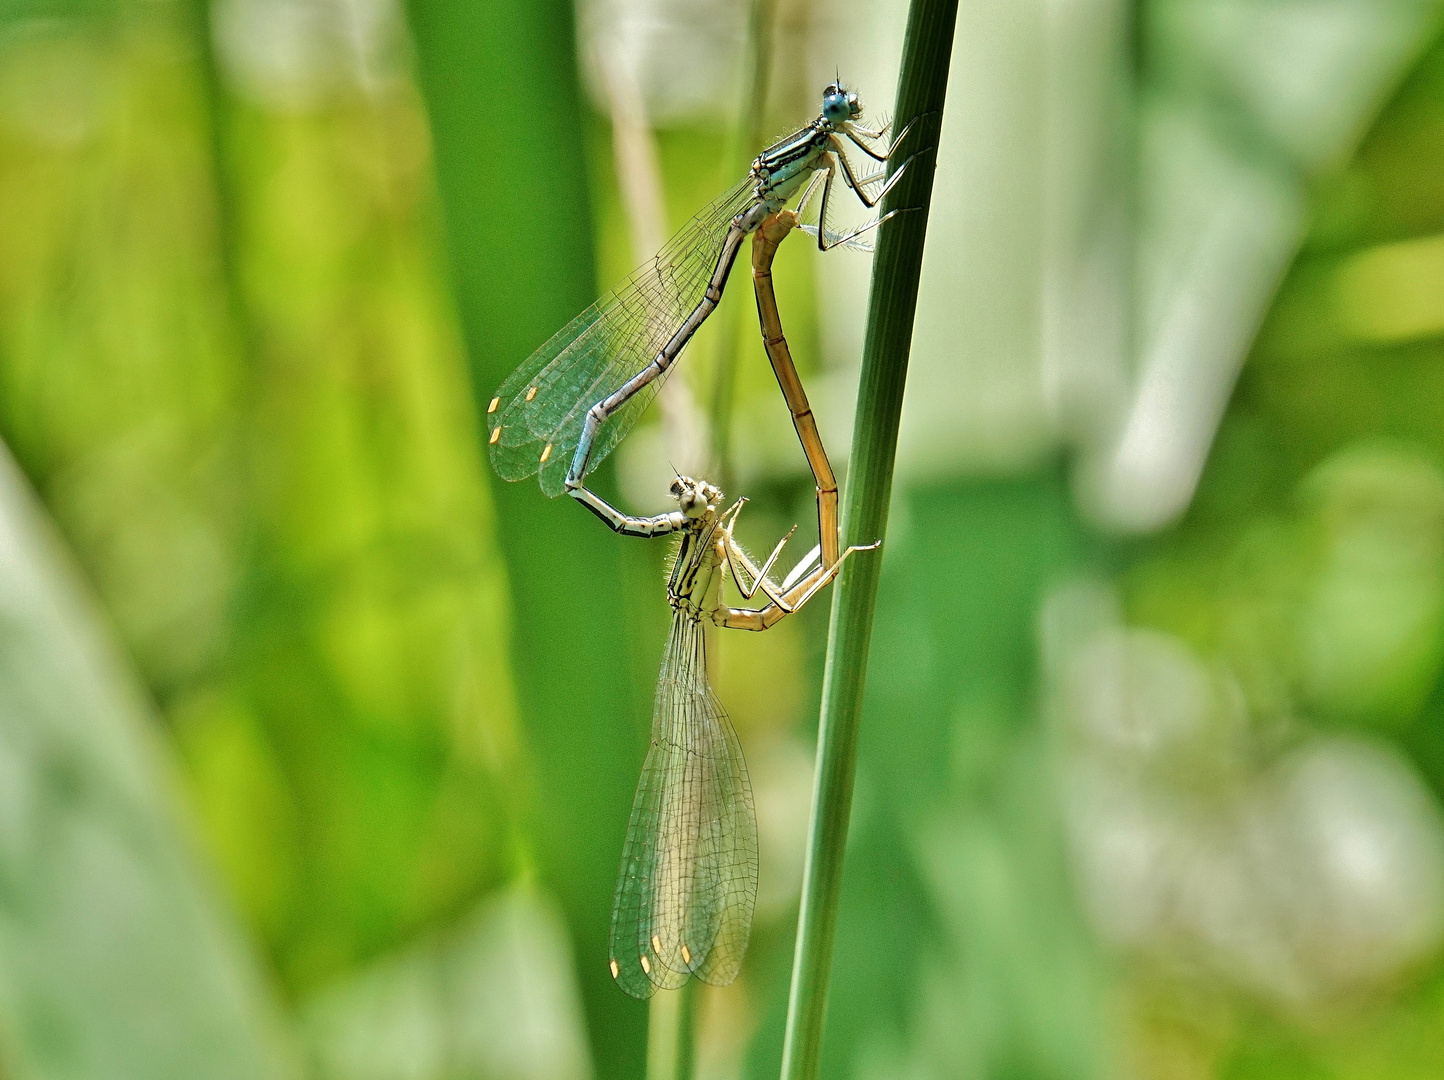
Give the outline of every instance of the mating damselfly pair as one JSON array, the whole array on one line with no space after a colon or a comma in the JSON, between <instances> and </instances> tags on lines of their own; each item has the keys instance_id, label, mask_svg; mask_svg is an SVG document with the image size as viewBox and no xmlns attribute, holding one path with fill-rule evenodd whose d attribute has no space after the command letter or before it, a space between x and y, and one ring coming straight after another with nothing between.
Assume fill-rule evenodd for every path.
<instances>
[{"instance_id":1,"label":"mating damselfly pair","mask_svg":"<svg viewBox=\"0 0 1444 1080\"><path fill-rule=\"evenodd\" d=\"M633 805L612 912L610 970L622 989L639 998L695 977L720 985L734 979L747 945L757 887L757 829L750 786L738 739L708 680L703 625L761 631L798 609L835 577L854 548L839 551L836 481L785 340L771 282L771 264L779 243L797 226L816 237L819 248L867 247L861 238L897 211L839 234L827 227L833 184L838 178L868 209L876 206L908 166L860 173L848 158L849 145L885 166L908 133L906 128L884 148L889 126L862 128L859 98L838 82L825 87L818 117L758 155L745 179L694 217L650 261L555 334L506 380L488 404L487 427L492 465L509 481L536 475L547 495L569 494L624 536L681 535L666 594L674 613L656 690L651 743ZM753 278L764 343L816 483L820 543L778 584L768 577L787 536L759 568L738 545L732 530L745 499L723 511L721 491L707 482L679 476L671 488L680 509L648 519L626 516L585 487L585 479L636 423L698 328L717 307L743 240L753 235ZM730 607L721 591L729 575L744 598L764 597L761 608ZM820 191L817 225L801 225L800 215Z\"/></svg>"}]
</instances>

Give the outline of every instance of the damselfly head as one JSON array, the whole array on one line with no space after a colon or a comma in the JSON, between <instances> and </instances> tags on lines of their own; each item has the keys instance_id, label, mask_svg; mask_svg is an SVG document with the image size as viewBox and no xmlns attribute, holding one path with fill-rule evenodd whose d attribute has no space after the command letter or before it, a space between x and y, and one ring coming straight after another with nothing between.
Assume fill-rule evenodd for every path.
<instances>
[{"instance_id":1,"label":"damselfly head","mask_svg":"<svg viewBox=\"0 0 1444 1080\"><path fill-rule=\"evenodd\" d=\"M689 518L702 516L710 511L715 513L720 503L723 494L720 489L704 480L697 480L679 475L671 486L671 493L677 498L681 511Z\"/></svg>"},{"instance_id":2,"label":"damselfly head","mask_svg":"<svg viewBox=\"0 0 1444 1080\"><path fill-rule=\"evenodd\" d=\"M841 82L835 82L824 88L822 102L822 117L832 124L837 125L847 121L856 119L862 115L863 107L856 93L849 91Z\"/></svg>"}]
</instances>

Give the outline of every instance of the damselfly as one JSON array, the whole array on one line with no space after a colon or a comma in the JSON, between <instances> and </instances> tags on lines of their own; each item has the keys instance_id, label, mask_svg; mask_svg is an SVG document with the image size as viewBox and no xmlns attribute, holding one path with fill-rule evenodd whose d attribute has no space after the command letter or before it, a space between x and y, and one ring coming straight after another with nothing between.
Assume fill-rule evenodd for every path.
<instances>
[{"instance_id":1,"label":"damselfly","mask_svg":"<svg viewBox=\"0 0 1444 1080\"><path fill-rule=\"evenodd\" d=\"M494 467L505 479L516 480L535 474L547 495L581 491L585 478L635 424L686 344L718 304L743 239L773 225L772 250L763 254L768 268L776 244L799 219L783 208L801 190L800 208L822 184L818 225L801 227L816 236L819 247L864 246L858 238L892 215L884 215L839 236L828 228L829 197L837 174L865 206L874 208L908 166L859 175L845 154L844 139L878 162L887 162L907 134L907 128L883 150L878 148L890 125L872 131L858 124L863 109L856 94L835 82L824 89L821 111L812 122L768 148L754 160L749 176L698 214L630 278L570 322L527 359L498 389L487 408L489 448ZM818 484L824 564L836 559L836 485L785 343L780 354L769 343L769 356L782 384ZM757 290L765 337L782 338L769 278ZM754 239L754 270L760 254Z\"/></svg>"},{"instance_id":2,"label":"damselfly","mask_svg":"<svg viewBox=\"0 0 1444 1080\"><path fill-rule=\"evenodd\" d=\"M761 567L756 566L734 539L733 530L745 499L721 511L722 492L708 482L679 476L671 489L680 509L654 517L628 517L583 487L578 497L620 534L645 537L681 534L666 593L673 613L655 695L651 742L631 812L611 917L609 970L621 988L633 997L648 998L656 988L675 988L693 976L717 986L733 981L748 944L758 879L757 827L750 785L738 738L708 679L704 626L762 631L800 608L838 574L847 556L863 548L849 548L829 566L811 567L812 555L801 561L780 585L768 577L788 538L784 536ZM745 599L762 593L768 603L759 609L730 607L721 592L729 574Z\"/></svg>"}]
</instances>

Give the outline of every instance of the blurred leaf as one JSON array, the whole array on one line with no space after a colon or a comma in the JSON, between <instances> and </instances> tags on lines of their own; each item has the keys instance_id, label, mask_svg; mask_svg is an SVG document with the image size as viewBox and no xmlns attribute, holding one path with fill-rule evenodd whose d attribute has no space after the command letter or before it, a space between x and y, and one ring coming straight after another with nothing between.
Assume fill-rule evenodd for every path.
<instances>
[{"instance_id":1,"label":"blurred leaf","mask_svg":"<svg viewBox=\"0 0 1444 1080\"><path fill-rule=\"evenodd\" d=\"M1246 116L1242 123L1252 125L1310 170L1336 162L1361 132L1364 122L1382 103L1404 67L1411 63L1438 22L1439 0L1160 0L1149 5L1148 33L1155 50L1150 64L1156 81L1197 97L1220 99Z\"/></svg>"},{"instance_id":2,"label":"blurred leaf","mask_svg":"<svg viewBox=\"0 0 1444 1080\"><path fill-rule=\"evenodd\" d=\"M1116 429L1103 446L1089 448L1084 472L1091 509L1102 520L1122 530L1148 532L1174 521L1188 509L1240 369L1278 286L1305 233L1307 185L1351 153L1389 93L1440 25L1438 0L1221 0L1157 0L1141 10L1143 65L1134 112L1138 151L1134 177L1137 220L1098 216L1132 235L1118 241L1132 247L1137 282L1131 302L1114 299L1133 327L1132 361L1122 365L1133 386L1120 418L1101 417ZM1086 288L1093 248L1085 245L1064 277ZM1094 306L1079 308L1061 346L1098 316ZM1099 195L1100 211L1114 195Z\"/></svg>"},{"instance_id":3,"label":"blurred leaf","mask_svg":"<svg viewBox=\"0 0 1444 1080\"><path fill-rule=\"evenodd\" d=\"M1009 765L1011 791L1001 815L980 815L962 808L929 824L916 839L916 851L946 929L945 943L921 964L930 985L920 1006L913 1055L932 1066L923 1075L1004 1076L1012 1074L1058 1080L1107 1076L1105 1065L1111 1047L1105 1007L1108 986L1098 950L1075 910L1052 807L1038 804L1032 792L1051 789L1056 781L1050 761L1034 747L1025 747Z\"/></svg>"},{"instance_id":4,"label":"blurred leaf","mask_svg":"<svg viewBox=\"0 0 1444 1080\"><path fill-rule=\"evenodd\" d=\"M250 363L246 409L249 545L231 614L232 646L214 684L196 687L201 707L180 711L199 728L181 732L188 750L222 752L231 742L204 737L208 701L235 702L261 757L273 754L285 787L272 793L256 768L244 773L253 843L300 854L288 885L283 873L264 883L281 909L273 944L283 973L296 992L307 993L463 910L514 870L516 820L526 788L525 744L518 729L509 662L507 581L496 547L457 327L445 295L423 116L409 87L396 86L372 98L354 91L304 112L240 107L232 145L242 156L242 271L258 344ZM210 821L223 821L242 777L225 763L195 760L194 771L218 786L199 792ZM244 895L265 895L247 880Z\"/></svg>"},{"instance_id":5,"label":"blurred leaf","mask_svg":"<svg viewBox=\"0 0 1444 1080\"><path fill-rule=\"evenodd\" d=\"M550 900L528 888L517 887L494 895L438 939L385 960L311 1004L304 1015L320 1080L587 1080L591 1076L583 1016L563 922Z\"/></svg>"},{"instance_id":6,"label":"blurred leaf","mask_svg":"<svg viewBox=\"0 0 1444 1080\"><path fill-rule=\"evenodd\" d=\"M1397 728L1416 716L1444 660L1444 474L1427 458L1408 446L1353 444L1323 464L1303 482L1318 560L1299 619L1299 646L1303 694L1317 706L1367 724Z\"/></svg>"},{"instance_id":7,"label":"blurred leaf","mask_svg":"<svg viewBox=\"0 0 1444 1080\"><path fill-rule=\"evenodd\" d=\"M207 843L292 991L307 990L467 907L512 869L513 820L525 776L508 669L506 579L494 547L457 331L442 282L424 115L403 79L332 85L302 111L226 99L229 228L222 228L214 152L193 6L160 6L103 31L73 23L28 24L0 46L0 201L24 208L0 236L0 424L73 545L176 730ZM248 43L286 40L288 7L249 6Z\"/></svg>"},{"instance_id":8,"label":"blurred leaf","mask_svg":"<svg viewBox=\"0 0 1444 1080\"><path fill-rule=\"evenodd\" d=\"M607 917L630 801L644 752L654 667L665 605L656 567L663 551L618 539L568 499L546 500L534 483L492 484L499 546L506 560L512 612L511 647L521 722L535 770L537 796L524 819L543 883L560 901L572 933L594 1054L618 1078L642 1075L645 1008L616 991L606 965ZM407 7L430 122L456 302L467 347L478 414L510 370L595 298L595 266L585 158L584 108L578 86L571 0L411 0ZM612 492L610 461L594 479L604 495Z\"/></svg>"},{"instance_id":9,"label":"blurred leaf","mask_svg":"<svg viewBox=\"0 0 1444 1080\"><path fill-rule=\"evenodd\" d=\"M139 691L120 664L7 452L0 459L0 830L0 1008L5 1020L4 1052L20 1075L110 1078L270 1078L288 1075L276 1009L248 947L202 873L168 803L177 786Z\"/></svg>"}]
</instances>

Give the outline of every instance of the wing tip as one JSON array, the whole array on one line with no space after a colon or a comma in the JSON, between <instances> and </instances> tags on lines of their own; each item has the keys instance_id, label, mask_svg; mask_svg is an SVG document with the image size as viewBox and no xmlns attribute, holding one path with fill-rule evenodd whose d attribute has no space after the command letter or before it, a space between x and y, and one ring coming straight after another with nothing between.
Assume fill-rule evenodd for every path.
<instances>
[{"instance_id":1,"label":"wing tip","mask_svg":"<svg viewBox=\"0 0 1444 1080\"><path fill-rule=\"evenodd\" d=\"M616 956L612 956L608 965L611 976L618 987L629 996L638 1000L646 1000L652 997L658 986L652 981L649 972L643 967L644 959L636 965L636 972L629 966L624 968ZM639 971L642 977L637 977Z\"/></svg>"}]
</instances>

